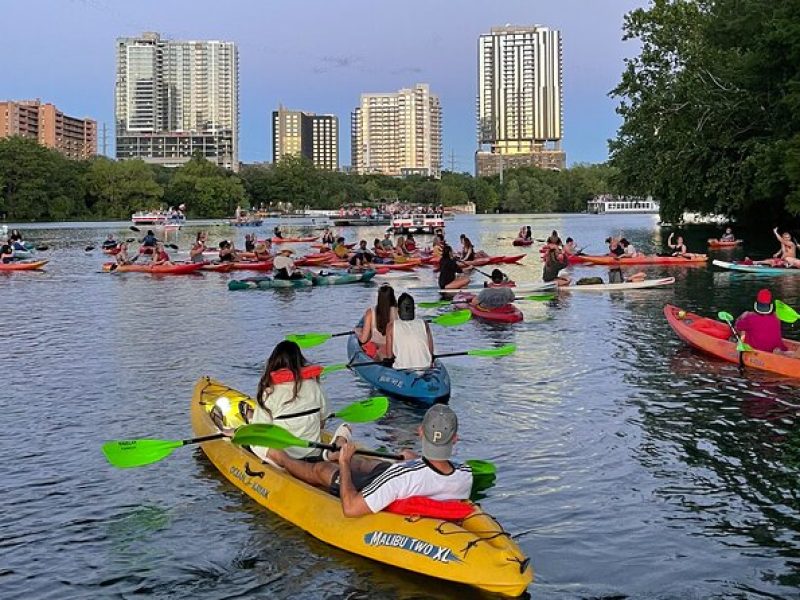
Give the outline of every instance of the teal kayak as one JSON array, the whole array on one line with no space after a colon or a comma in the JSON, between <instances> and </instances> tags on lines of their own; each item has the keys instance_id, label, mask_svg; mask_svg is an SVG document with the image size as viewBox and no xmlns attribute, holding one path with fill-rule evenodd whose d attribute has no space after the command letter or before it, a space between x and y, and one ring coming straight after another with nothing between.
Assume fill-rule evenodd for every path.
<instances>
[{"instance_id":1,"label":"teal kayak","mask_svg":"<svg viewBox=\"0 0 800 600\"><path fill-rule=\"evenodd\" d=\"M800 275L800 268L782 267L771 267L766 265L750 264L743 264L739 263L714 260L712 264L721 268L735 271L765 275Z\"/></svg>"},{"instance_id":2,"label":"teal kayak","mask_svg":"<svg viewBox=\"0 0 800 600\"><path fill-rule=\"evenodd\" d=\"M338 285L365 282L369 282L376 274L376 270L368 270L360 273L335 272L316 274L311 274L310 277L314 286L333 285Z\"/></svg>"},{"instance_id":3,"label":"teal kayak","mask_svg":"<svg viewBox=\"0 0 800 600\"><path fill-rule=\"evenodd\" d=\"M290 288L307 287L312 285L312 281L306 278L298 279L275 279L271 277L257 277L240 280L232 280L228 282L228 289L232 291L238 290L257 289L267 289Z\"/></svg>"}]
</instances>

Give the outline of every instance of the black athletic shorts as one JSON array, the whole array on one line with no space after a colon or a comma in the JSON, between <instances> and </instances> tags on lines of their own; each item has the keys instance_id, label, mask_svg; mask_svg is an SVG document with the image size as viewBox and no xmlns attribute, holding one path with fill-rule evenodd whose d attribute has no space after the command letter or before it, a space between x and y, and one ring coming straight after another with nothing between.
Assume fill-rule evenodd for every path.
<instances>
[{"instance_id":1,"label":"black athletic shorts","mask_svg":"<svg viewBox=\"0 0 800 600\"><path fill-rule=\"evenodd\" d=\"M372 482L389 468L392 463L386 462L381 462L374 467L369 473L352 473L352 480L356 491L360 491ZM340 473L337 469L336 473L332 478L329 488L329 492L333 495L338 497L340 494Z\"/></svg>"}]
</instances>

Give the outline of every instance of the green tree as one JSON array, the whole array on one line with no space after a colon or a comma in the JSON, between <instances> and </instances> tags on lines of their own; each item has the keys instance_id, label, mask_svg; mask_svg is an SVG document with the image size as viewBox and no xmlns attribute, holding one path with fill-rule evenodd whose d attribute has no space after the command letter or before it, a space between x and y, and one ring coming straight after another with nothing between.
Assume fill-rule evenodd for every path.
<instances>
[{"instance_id":1,"label":"green tree","mask_svg":"<svg viewBox=\"0 0 800 600\"><path fill-rule=\"evenodd\" d=\"M661 201L662 216L670 221L680 217L685 210L734 214L748 220L776 222L784 214L800 215L800 54L800 3L759 0L653 0L649 7L632 11L625 19L625 39L638 39L642 45L638 57L628 60L620 82L612 93L620 101L617 111L624 119L616 137L610 144L612 165L618 169L616 183L627 192L654 196Z\"/></svg>"},{"instance_id":2,"label":"green tree","mask_svg":"<svg viewBox=\"0 0 800 600\"><path fill-rule=\"evenodd\" d=\"M186 204L189 214L211 218L221 218L232 215L237 205L248 206L244 185L239 177L216 165L199 155L194 157L180 168L173 177L166 194L171 205Z\"/></svg>"},{"instance_id":3,"label":"green tree","mask_svg":"<svg viewBox=\"0 0 800 600\"><path fill-rule=\"evenodd\" d=\"M86 174L86 180L88 196L87 201L92 214L98 218L121 219L129 219L132 213L141 210L148 210L157 206L163 195L163 189L156 183L154 174L151 168L141 160L113 161L103 157L98 157L92 161Z\"/></svg>"}]
</instances>

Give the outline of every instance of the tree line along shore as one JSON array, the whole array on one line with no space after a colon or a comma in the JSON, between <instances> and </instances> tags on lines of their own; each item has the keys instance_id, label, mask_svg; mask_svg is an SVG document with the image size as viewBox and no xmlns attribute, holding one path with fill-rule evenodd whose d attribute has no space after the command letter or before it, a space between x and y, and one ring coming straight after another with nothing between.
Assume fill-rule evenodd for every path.
<instances>
[{"instance_id":1,"label":"tree line along shore","mask_svg":"<svg viewBox=\"0 0 800 600\"><path fill-rule=\"evenodd\" d=\"M40 146L34 141L19 137L0 140L0 216L11 222L93 220L128 220L135 211L185 204L190 218L223 218L232 216L237 206L259 208L291 203L295 209L337 209L345 205L393 200L413 204L460 205L474 201L477 212L580 212L586 210L587 201L597 194L614 193L613 169L606 165L576 165L563 171L550 171L533 168L508 169L501 184L498 176L475 178L469 174L445 172L439 180L423 177L398 178L382 175L360 175L319 170L304 159L288 157L273 165L244 166L239 173L231 173L197 156L180 168L168 168L147 164L139 160L113 161L101 156L85 161L68 160L57 152Z\"/></svg>"}]
</instances>

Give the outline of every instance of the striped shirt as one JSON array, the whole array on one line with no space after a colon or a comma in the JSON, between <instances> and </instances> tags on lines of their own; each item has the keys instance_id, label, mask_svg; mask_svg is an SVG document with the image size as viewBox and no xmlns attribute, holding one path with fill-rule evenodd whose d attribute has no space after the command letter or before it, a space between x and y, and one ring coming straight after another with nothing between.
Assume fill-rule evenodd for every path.
<instances>
[{"instance_id":1,"label":"striped shirt","mask_svg":"<svg viewBox=\"0 0 800 600\"><path fill-rule=\"evenodd\" d=\"M471 468L467 465L451 463L455 470L449 474L442 474L434 468L422 457L393 465L362 489L361 493L367 505L373 513L378 512L396 500L417 496L422 496L437 500L460 500L469 498L473 479Z\"/></svg>"}]
</instances>

